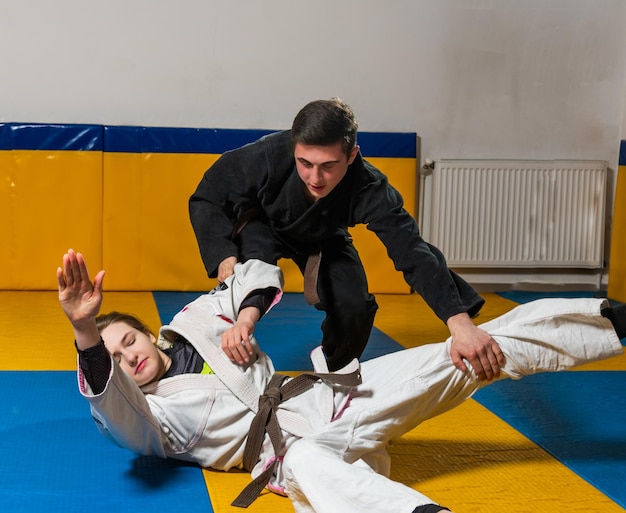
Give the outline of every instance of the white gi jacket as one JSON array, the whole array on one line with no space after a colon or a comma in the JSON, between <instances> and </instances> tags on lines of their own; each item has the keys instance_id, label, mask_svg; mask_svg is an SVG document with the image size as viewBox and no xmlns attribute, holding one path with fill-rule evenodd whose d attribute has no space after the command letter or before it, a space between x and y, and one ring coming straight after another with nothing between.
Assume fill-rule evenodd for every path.
<instances>
[{"instance_id":1,"label":"white gi jacket","mask_svg":"<svg viewBox=\"0 0 626 513\"><path fill-rule=\"evenodd\" d=\"M221 349L221 333L232 326L242 301L254 290L273 287L279 290L272 307L282 296L282 273L278 267L252 259L244 264L237 264L233 275L226 280L227 288L215 290L196 299L175 316L170 324L160 328L158 344L162 346L167 343L163 337L165 331L174 331L191 343L216 374L186 374L167 378L141 388L112 361L112 371L104 391L95 396L78 368L79 390L90 403L92 415L102 433L119 445L140 454L166 457L195 462L202 466L220 470L241 467L244 449L250 424L258 408L258 401L275 370L269 357L259 349L253 336L251 341L256 351L256 359L243 368L231 362ZM320 383L311 390L292 400L283 402L277 414L287 445L290 433L300 437L312 432L315 427L330 422L334 409L334 400L341 401L345 394L338 390L336 395L330 386ZM274 456L269 439L265 443L260 462L251 474L256 477L268 459ZM319 371L326 372L323 358L318 354Z\"/></svg>"}]
</instances>

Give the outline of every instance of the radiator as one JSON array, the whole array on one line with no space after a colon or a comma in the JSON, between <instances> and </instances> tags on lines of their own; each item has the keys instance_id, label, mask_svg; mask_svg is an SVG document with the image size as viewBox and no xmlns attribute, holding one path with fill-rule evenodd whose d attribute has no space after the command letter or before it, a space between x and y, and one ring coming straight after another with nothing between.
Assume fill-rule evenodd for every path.
<instances>
[{"instance_id":1,"label":"radiator","mask_svg":"<svg viewBox=\"0 0 626 513\"><path fill-rule=\"evenodd\" d=\"M597 269L603 267L607 170L607 161L577 161L439 160L432 170L423 169L420 184L420 211L419 220L423 238L443 251L450 267L480 268L495 267L553 268L558 267Z\"/></svg>"}]
</instances>

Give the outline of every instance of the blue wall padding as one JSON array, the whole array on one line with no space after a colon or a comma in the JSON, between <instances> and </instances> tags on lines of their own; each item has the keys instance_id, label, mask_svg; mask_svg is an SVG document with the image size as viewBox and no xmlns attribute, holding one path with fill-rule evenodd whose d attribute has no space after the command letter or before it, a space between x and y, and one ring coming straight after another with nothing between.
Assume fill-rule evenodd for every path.
<instances>
[{"instance_id":1,"label":"blue wall padding","mask_svg":"<svg viewBox=\"0 0 626 513\"><path fill-rule=\"evenodd\" d=\"M359 144L363 157L400 158L416 158L417 154L417 136L415 133L377 132L359 132L357 136L357 143Z\"/></svg>"},{"instance_id":2,"label":"blue wall padding","mask_svg":"<svg viewBox=\"0 0 626 513\"><path fill-rule=\"evenodd\" d=\"M11 150L13 145L12 141L11 124L0 124L0 151Z\"/></svg>"},{"instance_id":3,"label":"blue wall padding","mask_svg":"<svg viewBox=\"0 0 626 513\"><path fill-rule=\"evenodd\" d=\"M9 123L0 125L0 150L40 150L55 151L59 150L74 151L102 151L103 145L103 127L99 125L67 124L37 124Z\"/></svg>"},{"instance_id":4,"label":"blue wall padding","mask_svg":"<svg viewBox=\"0 0 626 513\"><path fill-rule=\"evenodd\" d=\"M0 453L5 464L0 465L0 481L2 488L0 495L0 512L52 512L83 511L93 513L130 512L213 513L201 469L196 466L156 457L143 457L118 447L100 435L89 413L89 404L77 393L76 372L0 372L0 390L4 391L3 407L0 411Z\"/></svg>"},{"instance_id":5,"label":"blue wall padding","mask_svg":"<svg viewBox=\"0 0 626 513\"><path fill-rule=\"evenodd\" d=\"M227 151L250 143L271 132L270 130L209 129L197 128L174 128L119 126L104 126L105 136L105 144L104 151L109 152L144 153L198 153L221 154Z\"/></svg>"},{"instance_id":6,"label":"blue wall padding","mask_svg":"<svg viewBox=\"0 0 626 513\"><path fill-rule=\"evenodd\" d=\"M247 129L221 129L114 126L104 126L105 140L104 152L146 153L199 153L220 154L252 142L272 132L271 130ZM415 133L358 132L358 142L364 157L415 158L417 141Z\"/></svg>"},{"instance_id":7,"label":"blue wall padding","mask_svg":"<svg viewBox=\"0 0 626 513\"><path fill-rule=\"evenodd\" d=\"M273 130L251 129L170 128L164 127L113 126L71 124L42 124L6 123L0 125L0 150L41 150L96 151L138 153L197 153L220 154L252 142L269 133ZM416 158L417 142L415 133L371 132L358 132L358 142L364 157Z\"/></svg>"},{"instance_id":8,"label":"blue wall padding","mask_svg":"<svg viewBox=\"0 0 626 513\"><path fill-rule=\"evenodd\" d=\"M309 356L311 350L320 345L322 335L320 326L325 314L307 305L302 294L291 293L283 295L282 299L267 316L263 317L256 327L255 335L262 350L270 356L277 370L286 371L311 371L312 366ZM167 292L153 292L155 301L162 323L166 324L170 322L174 315L188 303L197 297L201 293ZM362 361L403 349L401 345L374 327L362 358Z\"/></svg>"},{"instance_id":9,"label":"blue wall padding","mask_svg":"<svg viewBox=\"0 0 626 513\"><path fill-rule=\"evenodd\" d=\"M619 165L622 166L626 166L626 140L622 140L620 144L619 161Z\"/></svg>"},{"instance_id":10,"label":"blue wall padding","mask_svg":"<svg viewBox=\"0 0 626 513\"><path fill-rule=\"evenodd\" d=\"M626 508L626 462L624 457L626 447L626 373L618 371L577 371L554 374L547 373L525 377L520 381L507 380L495 383L475 395L476 400L619 504Z\"/></svg>"},{"instance_id":11,"label":"blue wall padding","mask_svg":"<svg viewBox=\"0 0 626 513\"><path fill-rule=\"evenodd\" d=\"M503 292L498 292L498 295L505 298L518 303L523 304L543 298L590 298L599 297L596 293L589 291L556 291L552 292L540 291L507 291Z\"/></svg>"}]
</instances>

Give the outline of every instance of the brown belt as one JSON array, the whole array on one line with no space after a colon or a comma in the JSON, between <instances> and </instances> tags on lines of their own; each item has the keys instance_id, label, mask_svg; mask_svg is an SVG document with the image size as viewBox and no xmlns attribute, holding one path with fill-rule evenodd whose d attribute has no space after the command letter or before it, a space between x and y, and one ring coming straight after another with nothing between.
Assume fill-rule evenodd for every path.
<instances>
[{"instance_id":1,"label":"brown belt","mask_svg":"<svg viewBox=\"0 0 626 513\"><path fill-rule=\"evenodd\" d=\"M276 455L280 453L282 442L282 436L276 413L279 404L308 390L319 380L323 379L339 385L350 386L355 386L361 383L360 370L347 374L330 373L326 374L302 374L282 384L288 376L277 374L273 375L264 393L259 399L259 410L252 421L248 438L244 452L243 465L246 470L251 471L258 461L266 432L269 437ZM247 508L258 496L270 480L278 460L274 459L270 465L238 495L231 505L236 507Z\"/></svg>"},{"instance_id":2,"label":"brown belt","mask_svg":"<svg viewBox=\"0 0 626 513\"><path fill-rule=\"evenodd\" d=\"M321 257L321 253L309 255L306 264L304 274L304 297L309 305L317 305L320 301L317 291L317 282Z\"/></svg>"},{"instance_id":3,"label":"brown belt","mask_svg":"<svg viewBox=\"0 0 626 513\"><path fill-rule=\"evenodd\" d=\"M245 211L244 211L240 217L234 224L230 239L233 240L235 239L252 219L257 216L258 210L254 207L253 207Z\"/></svg>"}]
</instances>

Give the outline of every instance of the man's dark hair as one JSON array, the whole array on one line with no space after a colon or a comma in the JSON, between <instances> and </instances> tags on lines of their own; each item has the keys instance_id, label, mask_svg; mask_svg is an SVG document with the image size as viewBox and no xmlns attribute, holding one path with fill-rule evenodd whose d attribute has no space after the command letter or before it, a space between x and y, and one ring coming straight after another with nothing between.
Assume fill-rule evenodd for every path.
<instances>
[{"instance_id":1,"label":"man's dark hair","mask_svg":"<svg viewBox=\"0 0 626 513\"><path fill-rule=\"evenodd\" d=\"M292 125L291 136L294 146L298 143L307 145L328 146L341 142L344 153L349 156L356 144L356 137L358 124L351 108L339 98L335 97L329 100L316 100L309 103L302 108L296 116Z\"/></svg>"}]
</instances>

